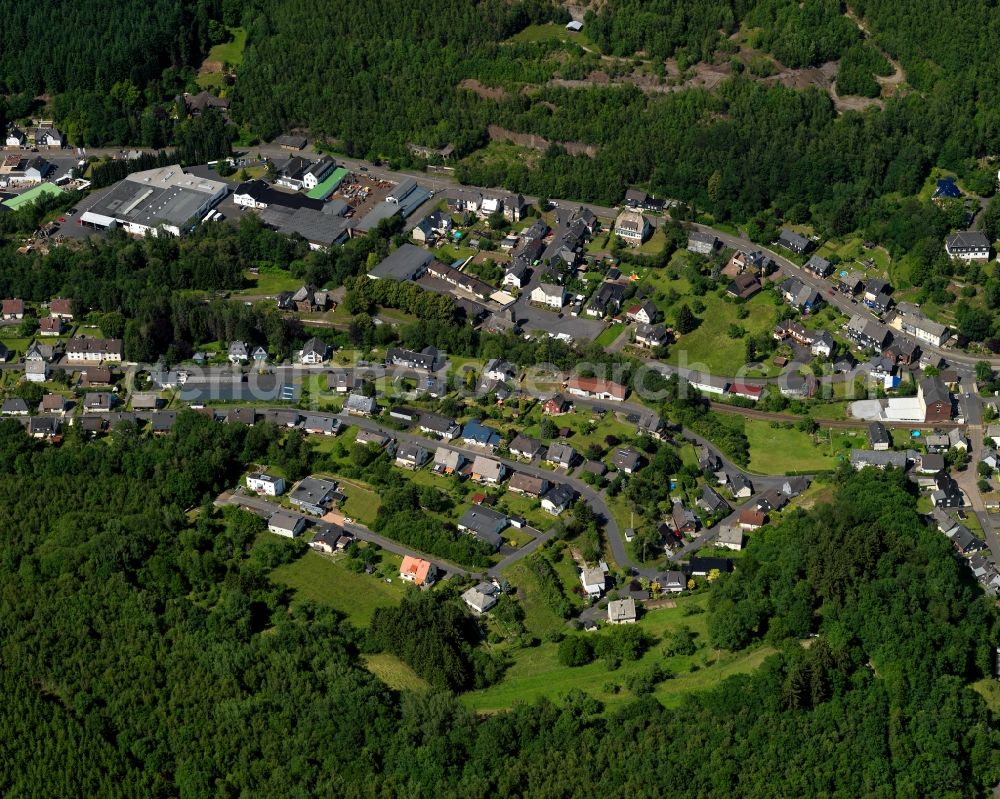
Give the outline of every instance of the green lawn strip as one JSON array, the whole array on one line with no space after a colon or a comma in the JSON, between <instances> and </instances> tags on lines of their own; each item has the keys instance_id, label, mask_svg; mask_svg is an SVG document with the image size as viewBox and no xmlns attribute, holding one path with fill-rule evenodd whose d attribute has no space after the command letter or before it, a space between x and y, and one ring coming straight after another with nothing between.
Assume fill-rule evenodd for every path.
<instances>
[{"instance_id":1,"label":"green lawn strip","mask_svg":"<svg viewBox=\"0 0 1000 799\"><path fill-rule=\"evenodd\" d=\"M595 340L597 344L603 347L608 347L617 339L624 327L622 323L613 323L602 331Z\"/></svg>"},{"instance_id":2,"label":"green lawn strip","mask_svg":"<svg viewBox=\"0 0 1000 799\"><path fill-rule=\"evenodd\" d=\"M524 561L520 561L505 569L502 576L518 589L517 596L522 605L525 615L524 625L531 634L541 639L548 633L565 628L565 620L549 608L541 597L536 577ZM540 557L533 553L530 557Z\"/></svg>"},{"instance_id":3,"label":"green lawn strip","mask_svg":"<svg viewBox=\"0 0 1000 799\"><path fill-rule=\"evenodd\" d=\"M406 585L398 576L400 557L383 550L379 569L386 577L351 572L344 564L345 555L330 556L310 551L294 562L277 567L271 574L273 581L287 586L295 591L294 602L312 601L331 606L342 612L357 627L367 627L376 608L393 606L398 603L405 591Z\"/></svg>"},{"instance_id":4,"label":"green lawn strip","mask_svg":"<svg viewBox=\"0 0 1000 799\"><path fill-rule=\"evenodd\" d=\"M247 279L252 285L241 291L232 293L234 297L245 296L252 296L264 294L276 294L285 291L294 291L302 286L302 280L294 277L286 270L275 267L261 267L256 275L248 274Z\"/></svg>"}]
</instances>

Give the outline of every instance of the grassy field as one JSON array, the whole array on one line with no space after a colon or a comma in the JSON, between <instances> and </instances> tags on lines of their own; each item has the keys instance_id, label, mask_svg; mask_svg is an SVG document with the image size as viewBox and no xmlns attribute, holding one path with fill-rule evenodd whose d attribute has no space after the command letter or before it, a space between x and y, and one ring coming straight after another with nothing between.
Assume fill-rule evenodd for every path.
<instances>
[{"instance_id":1,"label":"grassy field","mask_svg":"<svg viewBox=\"0 0 1000 799\"><path fill-rule=\"evenodd\" d=\"M429 690L430 685L406 664L395 656L387 653L364 656L363 663L366 668L392 689L400 691L404 690L423 691Z\"/></svg>"},{"instance_id":2,"label":"grassy field","mask_svg":"<svg viewBox=\"0 0 1000 799\"><path fill-rule=\"evenodd\" d=\"M405 591L406 584L398 578L399 557L390 553L382 551L382 569L388 574L397 572L391 583L373 575L357 574L348 570L343 563L344 556L325 556L310 550L302 557L292 563L281 566L272 572L273 581L287 586L295 591L294 602L311 601L331 606L344 613L351 623L361 627L367 627L376 608L392 606L399 602Z\"/></svg>"},{"instance_id":3,"label":"grassy field","mask_svg":"<svg viewBox=\"0 0 1000 799\"><path fill-rule=\"evenodd\" d=\"M737 653L718 652L709 648L706 639L707 614L684 615L684 605L704 606L707 599L704 595L679 598L675 607L650 610L638 623L657 641L639 661L623 663L619 669L609 672L603 663L596 662L580 667L564 667L557 660L557 644L546 642L537 647L514 651L512 665L500 683L487 689L471 692L463 696L463 702L478 712L493 712L508 708L516 701L531 701L542 696L557 700L572 690L581 690L598 699L611 709L633 700L634 696L624 686L629 675L645 671L658 661L676 676L657 685L654 695L665 706L677 706L685 694L710 688L726 677L755 670L766 657L775 651L768 646ZM662 637L682 626L688 626L695 635L698 648L694 655L666 657L662 650Z\"/></svg>"},{"instance_id":4,"label":"grassy field","mask_svg":"<svg viewBox=\"0 0 1000 799\"><path fill-rule=\"evenodd\" d=\"M746 419L743 426L750 445L750 470L758 473L779 474L796 471L815 471L836 468L840 458L848 452L845 442L861 448L866 447L866 440L863 432L859 430L855 436L850 436L848 431L839 431L833 435L832 448L829 436L821 433L814 437L795 428L772 427L770 422Z\"/></svg>"},{"instance_id":5,"label":"grassy field","mask_svg":"<svg viewBox=\"0 0 1000 799\"><path fill-rule=\"evenodd\" d=\"M273 267L262 267L257 275L246 275L251 285L246 289L239 292L234 292L232 296L254 296L264 294L275 294L285 291L294 291L302 286L302 281L292 276L288 271Z\"/></svg>"},{"instance_id":6,"label":"grassy field","mask_svg":"<svg viewBox=\"0 0 1000 799\"><path fill-rule=\"evenodd\" d=\"M202 67L202 71L197 77L196 81L199 86L204 89L221 86L223 77L221 69L223 64L228 64L235 67L242 63L244 50L247 38L247 31L242 28L230 28L229 32L233 37L231 41L215 45L210 50Z\"/></svg>"},{"instance_id":7,"label":"grassy field","mask_svg":"<svg viewBox=\"0 0 1000 799\"><path fill-rule=\"evenodd\" d=\"M565 629L565 620L551 610L541 597L537 579L524 560L512 565L504 571L504 577L518 589L517 596L525 612L525 626L534 635L542 639L549 632ZM564 591L576 607L583 608L584 600L569 591L578 581L574 564L567 552L559 562L550 561L563 583ZM543 556L534 553L528 559Z\"/></svg>"},{"instance_id":8,"label":"grassy field","mask_svg":"<svg viewBox=\"0 0 1000 799\"><path fill-rule=\"evenodd\" d=\"M584 32L572 33L559 23L549 23L545 24L530 25L510 38L510 41L521 42L536 42L549 41L574 42L585 48L595 48L594 44Z\"/></svg>"}]
</instances>

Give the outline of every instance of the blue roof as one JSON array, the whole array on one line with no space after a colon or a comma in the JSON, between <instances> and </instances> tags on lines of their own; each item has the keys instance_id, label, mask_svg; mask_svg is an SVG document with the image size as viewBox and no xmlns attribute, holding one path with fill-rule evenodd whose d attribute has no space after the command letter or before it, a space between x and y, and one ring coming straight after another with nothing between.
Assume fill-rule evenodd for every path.
<instances>
[{"instance_id":1,"label":"blue roof","mask_svg":"<svg viewBox=\"0 0 1000 799\"><path fill-rule=\"evenodd\" d=\"M954 178L948 177L937 180L936 185L937 187L932 198L960 198L962 193L955 183Z\"/></svg>"},{"instance_id":2,"label":"blue roof","mask_svg":"<svg viewBox=\"0 0 1000 799\"><path fill-rule=\"evenodd\" d=\"M471 420L463 427L462 437L466 439L470 439L481 445L485 445L498 446L501 439L499 434L495 429L482 425L478 420Z\"/></svg>"}]
</instances>

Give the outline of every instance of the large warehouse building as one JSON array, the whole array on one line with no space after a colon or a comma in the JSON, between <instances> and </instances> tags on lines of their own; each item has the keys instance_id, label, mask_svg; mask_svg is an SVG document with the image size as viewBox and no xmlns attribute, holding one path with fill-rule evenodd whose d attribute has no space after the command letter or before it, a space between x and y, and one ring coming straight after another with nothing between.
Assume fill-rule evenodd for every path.
<instances>
[{"instance_id":1,"label":"large warehouse building","mask_svg":"<svg viewBox=\"0 0 1000 799\"><path fill-rule=\"evenodd\" d=\"M179 236L188 223L198 220L226 196L227 188L225 183L185 173L179 165L165 167L138 172L128 176L105 194L81 216L81 223L101 228L120 226L130 233L137 235L159 235L160 231Z\"/></svg>"}]
</instances>

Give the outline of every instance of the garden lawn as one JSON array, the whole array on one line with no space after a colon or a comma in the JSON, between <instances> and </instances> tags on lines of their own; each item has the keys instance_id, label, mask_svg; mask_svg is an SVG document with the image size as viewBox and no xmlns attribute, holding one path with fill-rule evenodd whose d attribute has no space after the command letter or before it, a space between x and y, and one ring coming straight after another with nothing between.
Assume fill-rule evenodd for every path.
<instances>
[{"instance_id":1,"label":"garden lawn","mask_svg":"<svg viewBox=\"0 0 1000 799\"><path fill-rule=\"evenodd\" d=\"M341 480L340 487L347 498L341 509L345 516L356 520L366 525L370 525L374 520L381 504L378 494L371 489L352 482Z\"/></svg>"},{"instance_id":2,"label":"garden lawn","mask_svg":"<svg viewBox=\"0 0 1000 799\"><path fill-rule=\"evenodd\" d=\"M594 341L602 347L608 347L617 339L624 327L622 323L615 323L610 325L601 332Z\"/></svg>"},{"instance_id":3,"label":"garden lawn","mask_svg":"<svg viewBox=\"0 0 1000 799\"><path fill-rule=\"evenodd\" d=\"M344 555L326 556L310 550L297 560L279 567L272 572L272 580L294 590L293 603L311 601L331 606L343 613L351 623L359 627L367 627L376 608L393 606L399 602L405 592L406 584L398 578L399 557L383 550L380 571L385 571L392 583L376 575L358 574L346 569Z\"/></svg>"}]
</instances>

